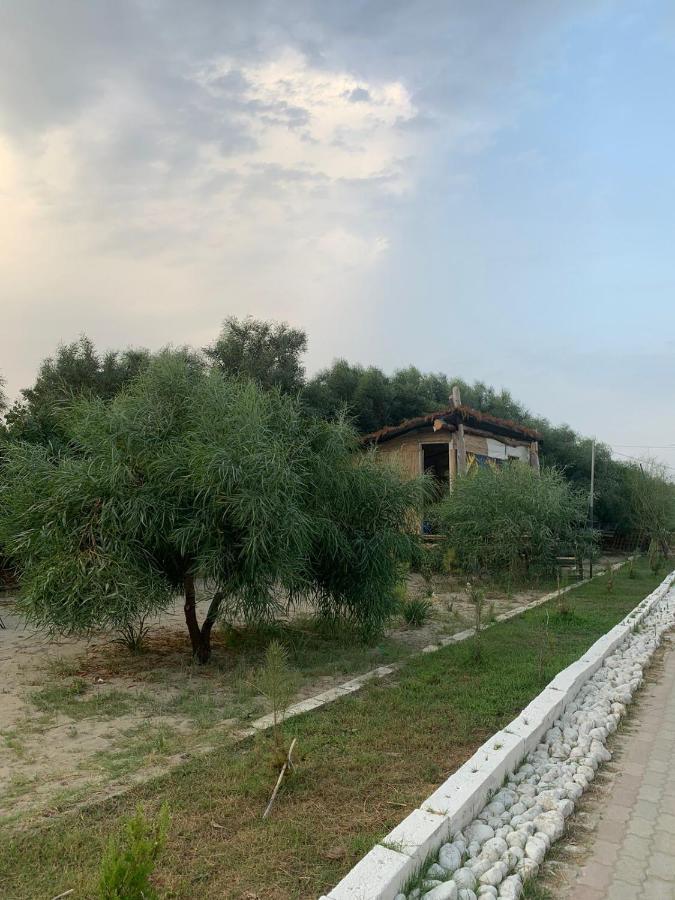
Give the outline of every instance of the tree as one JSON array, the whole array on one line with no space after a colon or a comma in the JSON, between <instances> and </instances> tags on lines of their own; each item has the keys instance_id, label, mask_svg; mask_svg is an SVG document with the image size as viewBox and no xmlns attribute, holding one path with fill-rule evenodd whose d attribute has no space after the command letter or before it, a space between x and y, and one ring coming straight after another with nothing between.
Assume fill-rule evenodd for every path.
<instances>
[{"instance_id":1,"label":"tree","mask_svg":"<svg viewBox=\"0 0 675 900\"><path fill-rule=\"evenodd\" d=\"M626 467L626 479L631 501L631 523L641 542L648 545L655 544L665 557L669 556L670 535L675 529L675 484L667 478L665 467L654 461L646 460L642 463L635 463Z\"/></svg>"},{"instance_id":2,"label":"tree","mask_svg":"<svg viewBox=\"0 0 675 900\"><path fill-rule=\"evenodd\" d=\"M216 369L226 375L242 376L254 380L261 386L268 389L275 387L286 393L297 394L302 388L304 381L304 368L300 359L307 347L307 337L304 331L290 327L285 323L268 322L248 317L244 321L232 316L225 319L221 333L215 343L203 349L206 355Z\"/></svg>"},{"instance_id":3,"label":"tree","mask_svg":"<svg viewBox=\"0 0 675 900\"><path fill-rule=\"evenodd\" d=\"M543 469L540 475L523 463L514 462L502 467L489 465L456 480L453 492L438 506L437 515L440 527L454 551L459 565L467 573L507 574L514 578L531 574L553 574L556 570L557 555L580 552L589 537L586 527L587 497L571 487L556 469Z\"/></svg>"},{"instance_id":4,"label":"tree","mask_svg":"<svg viewBox=\"0 0 675 900\"><path fill-rule=\"evenodd\" d=\"M101 356L89 338L81 336L76 342L59 346L54 357L49 357L41 363L34 386L21 391L23 399L14 404L6 416L10 436L21 440L58 447L63 444L64 437L60 422L64 409L78 396L100 397L108 400L146 368L150 359L150 352L143 348L108 352Z\"/></svg>"},{"instance_id":5,"label":"tree","mask_svg":"<svg viewBox=\"0 0 675 900\"><path fill-rule=\"evenodd\" d=\"M3 376L0 375L0 415L6 411L7 407L7 397L5 391L6 382Z\"/></svg>"},{"instance_id":6,"label":"tree","mask_svg":"<svg viewBox=\"0 0 675 900\"><path fill-rule=\"evenodd\" d=\"M254 383L194 367L183 353L165 352L152 361L146 372L108 402L98 398L79 398L62 418L69 451L54 455L48 448L17 442L8 448L4 487L0 495L0 539L17 562L22 582L21 606L34 623L61 632L125 626L131 619L167 608L178 590L183 593L185 618L194 656L200 663L209 660L211 631L220 614L263 620L301 598L314 604L324 615L349 617L367 631L378 631L393 608L400 563L409 557L416 539L406 531L410 511L421 503L422 482L406 482L396 471L360 452L354 431L344 422L329 423L307 415L299 401L277 390L265 391ZM210 601L203 623L198 621L197 592L201 584Z\"/></svg>"}]
</instances>

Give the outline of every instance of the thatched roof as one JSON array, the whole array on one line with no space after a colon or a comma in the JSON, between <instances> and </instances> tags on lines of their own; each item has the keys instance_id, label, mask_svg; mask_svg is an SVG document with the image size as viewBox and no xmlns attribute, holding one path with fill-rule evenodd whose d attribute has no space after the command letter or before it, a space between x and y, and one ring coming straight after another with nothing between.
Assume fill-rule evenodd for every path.
<instances>
[{"instance_id":1,"label":"thatched roof","mask_svg":"<svg viewBox=\"0 0 675 900\"><path fill-rule=\"evenodd\" d=\"M387 426L360 438L363 444L378 444L423 427L433 426L453 431L461 421L469 429L473 428L516 439L530 441L542 441L542 436L540 432L511 420L503 419L484 413L464 405L460 405L409 419L394 426Z\"/></svg>"}]
</instances>

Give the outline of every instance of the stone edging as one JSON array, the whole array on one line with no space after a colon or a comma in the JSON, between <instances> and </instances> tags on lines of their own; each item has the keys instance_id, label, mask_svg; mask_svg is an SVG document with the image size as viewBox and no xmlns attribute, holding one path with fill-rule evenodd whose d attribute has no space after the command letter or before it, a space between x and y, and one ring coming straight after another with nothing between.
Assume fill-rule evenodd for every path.
<instances>
[{"instance_id":1,"label":"stone edging","mask_svg":"<svg viewBox=\"0 0 675 900\"><path fill-rule=\"evenodd\" d=\"M560 672L538 696L508 725L483 744L476 753L362 859L323 900L394 900L408 879L422 867L426 859L441 847L451 833L460 831L476 817L494 791L500 788L506 776L514 772L525 757L536 748L542 737L559 717L584 684L602 666L603 662L632 632L661 600L675 581L675 570L649 595L638 604L621 622L600 638L575 662ZM538 605L558 595L554 594L536 601ZM519 609L505 615L509 617L523 611Z\"/></svg>"}]
</instances>

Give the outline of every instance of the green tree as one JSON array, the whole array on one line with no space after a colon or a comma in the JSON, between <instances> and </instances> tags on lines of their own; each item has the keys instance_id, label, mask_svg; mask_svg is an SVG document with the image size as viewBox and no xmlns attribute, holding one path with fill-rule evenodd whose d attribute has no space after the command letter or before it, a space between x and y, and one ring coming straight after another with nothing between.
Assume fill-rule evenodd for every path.
<instances>
[{"instance_id":1,"label":"green tree","mask_svg":"<svg viewBox=\"0 0 675 900\"><path fill-rule=\"evenodd\" d=\"M304 331L290 327L285 323L269 322L248 317L242 320L232 316L224 321L223 328L216 342L203 350L214 367L224 374L250 378L266 389L276 387L286 393L296 394L302 389L304 381L304 367L300 359L307 346L307 337Z\"/></svg>"},{"instance_id":2,"label":"green tree","mask_svg":"<svg viewBox=\"0 0 675 900\"><path fill-rule=\"evenodd\" d=\"M9 435L16 439L60 447L65 439L61 423L63 412L77 396L111 398L149 365L150 353L144 349L130 349L121 352L111 351L102 355L97 352L93 342L83 335L75 342L59 346L55 355L44 360L40 366L35 385L21 391L22 400L15 403L6 415Z\"/></svg>"},{"instance_id":3,"label":"green tree","mask_svg":"<svg viewBox=\"0 0 675 900\"><path fill-rule=\"evenodd\" d=\"M21 605L27 617L38 624L63 632L105 627L122 628L142 616L168 607L177 591L183 593L185 616L194 656L202 663L209 659L211 629L219 616L266 619L300 598L313 603L324 615L349 617L367 631L378 631L392 610L400 563L409 557L416 539L406 531L409 511L421 502L422 482L406 482L394 470L359 451L355 432L343 422L331 423L306 415L301 403L278 390L264 391L257 384L194 367L183 353L165 352L153 360L146 371L112 399L79 398L62 417L69 452L54 454L44 447L15 441L7 450L4 485L0 494L0 539L18 564L22 582ZM197 589L208 591L209 607L202 624L197 619Z\"/></svg>"},{"instance_id":4,"label":"green tree","mask_svg":"<svg viewBox=\"0 0 675 900\"><path fill-rule=\"evenodd\" d=\"M530 574L553 574L556 570L556 557L563 554L580 552L589 538L586 528L587 497L572 488L557 469L543 469L540 475L526 465L516 462L502 467L487 465L471 474L457 479L453 490L439 506L437 512L439 525L455 553L458 564L467 573L507 574L512 577L523 577Z\"/></svg>"}]
</instances>

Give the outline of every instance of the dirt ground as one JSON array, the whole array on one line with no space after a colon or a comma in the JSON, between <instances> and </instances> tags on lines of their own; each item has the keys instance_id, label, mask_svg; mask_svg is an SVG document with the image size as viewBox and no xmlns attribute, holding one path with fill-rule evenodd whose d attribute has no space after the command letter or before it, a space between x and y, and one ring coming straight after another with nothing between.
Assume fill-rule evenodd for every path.
<instances>
[{"instance_id":1,"label":"dirt ground","mask_svg":"<svg viewBox=\"0 0 675 900\"><path fill-rule=\"evenodd\" d=\"M12 596L0 596L0 613L6 629L0 630L0 822L23 823L37 817L52 816L84 802L92 802L163 771L223 740L234 739L236 730L267 711L267 703L255 687L255 671L268 640L279 636L289 649L289 661L297 673L297 699L311 696L382 664L401 659L442 638L472 626L475 617L463 579L435 575L431 585L432 612L422 627L412 628L399 618L375 647L363 647L348 636L321 634L310 620L298 616L280 626L281 632L222 629L215 634L212 664L202 667L191 665L180 603L151 625L144 653L134 655L107 636L52 638L27 627L14 608ZM551 584L511 593L501 590L487 590L484 622L517 606L528 605L550 590ZM428 596L429 586L419 575L408 577L408 597Z\"/></svg>"}]
</instances>

